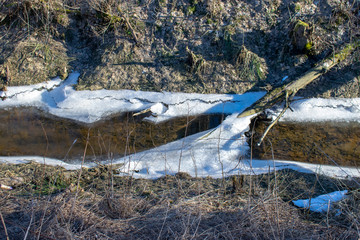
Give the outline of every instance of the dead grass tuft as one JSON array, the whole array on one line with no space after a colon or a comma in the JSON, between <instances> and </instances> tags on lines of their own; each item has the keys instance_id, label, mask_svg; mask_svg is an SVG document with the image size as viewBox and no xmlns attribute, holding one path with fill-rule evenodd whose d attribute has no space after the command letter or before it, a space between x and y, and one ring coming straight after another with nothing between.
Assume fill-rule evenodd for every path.
<instances>
[{"instance_id":1,"label":"dead grass tuft","mask_svg":"<svg viewBox=\"0 0 360 240\"><path fill-rule=\"evenodd\" d=\"M251 81L265 80L268 73L267 71L267 67L266 63L264 59L259 57L258 55L250 51L244 46L242 46L236 58L235 63L238 73L241 79L248 79Z\"/></svg>"},{"instance_id":2,"label":"dead grass tuft","mask_svg":"<svg viewBox=\"0 0 360 240\"><path fill-rule=\"evenodd\" d=\"M141 216L147 212L151 206L149 202L144 199L140 198L136 198L129 196L121 196L109 197L109 196L100 201L98 207L100 212L106 216L113 219L124 219Z\"/></svg>"}]
</instances>

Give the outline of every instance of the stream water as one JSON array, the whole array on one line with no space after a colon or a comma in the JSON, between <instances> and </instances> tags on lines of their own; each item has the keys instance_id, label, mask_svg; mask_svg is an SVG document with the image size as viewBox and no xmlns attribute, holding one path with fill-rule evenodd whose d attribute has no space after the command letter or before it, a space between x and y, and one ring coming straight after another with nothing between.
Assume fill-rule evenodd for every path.
<instances>
[{"instance_id":1,"label":"stream water","mask_svg":"<svg viewBox=\"0 0 360 240\"><path fill-rule=\"evenodd\" d=\"M59 159L69 161L82 158L86 144L88 141L87 155L86 160L91 161L100 160L108 160L112 158L127 155L136 152L159 146L183 137L218 126L223 119L223 115L208 115L193 117L187 117L179 118L158 124L143 121L144 116L133 117L131 113L126 113L114 116L106 120L91 125L80 123L65 119L55 117L33 108L15 108L10 111L0 110L0 156L32 155L45 156Z\"/></svg>"},{"instance_id":2,"label":"stream water","mask_svg":"<svg viewBox=\"0 0 360 240\"><path fill-rule=\"evenodd\" d=\"M182 117L158 124L151 123L142 120L144 116L134 117L130 113L114 116L106 120L90 125L54 117L33 108L16 108L9 111L0 110L0 155L5 156L28 155L46 156L67 161L82 158L87 141L88 145L86 156L87 161L105 160L156 147L183 137L189 135L215 127L221 123L224 116L220 115L206 115L194 117ZM281 159L335 165L360 166L360 124L355 122L346 123L322 122L320 123L278 123L272 129L267 136L263 144L259 147L254 144L252 148L254 158L261 159ZM253 143L257 143L268 123L258 122L254 130Z\"/></svg>"},{"instance_id":3,"label":"stream water","mask_svg":"<svg viewBox=\"0 0 360 240\"><path fill-rule=\"evenodd\" d=\"M269 123L263 122L258 122L255 127L255 131L253 141L253 154L254 158L263 159L273 159L271 158L290 160L331 165L354 166L360 166L360 123L356 122L319 122L315 123L307 122L279 122L269 131L263 143L259 146L256 146ZM250 138L249 143L252 142Z\"/></svg>"}]
</instances>

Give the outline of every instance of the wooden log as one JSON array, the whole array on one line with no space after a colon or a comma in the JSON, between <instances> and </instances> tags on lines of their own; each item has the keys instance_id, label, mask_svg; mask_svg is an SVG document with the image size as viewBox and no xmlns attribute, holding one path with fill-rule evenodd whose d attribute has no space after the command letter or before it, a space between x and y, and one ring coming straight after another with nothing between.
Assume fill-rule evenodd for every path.
<instances>
[{"instance_id":1,"label":"wooden log","mask_svg":"<svg viewBox=\"0 0 360 240\"><path fill-rule=\"evenodd\" d=\"M292 99L297 92L301 89L305 87L314 80L323 74L327 72L336 65L340 62L347 58L356 48L360 46L360 39L354 42L346 45L342 50L335 54L329 57L322 61L313 68L308 71L301 77L291 82L276 88L269 92L262 98L257 101L238 115L238 119L239 118L259 113L267 109L280 102L284 101L288 101Z\"/></svg>"}]
</instances>

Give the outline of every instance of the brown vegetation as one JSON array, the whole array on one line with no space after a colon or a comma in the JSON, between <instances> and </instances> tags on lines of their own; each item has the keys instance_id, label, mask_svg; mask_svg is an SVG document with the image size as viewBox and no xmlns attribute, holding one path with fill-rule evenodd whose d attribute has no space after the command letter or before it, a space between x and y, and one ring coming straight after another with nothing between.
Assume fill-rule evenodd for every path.
<instances>
[{"instance_id":1,"label":"brown vegetation","mask_svg":"<svg viewBox=\"0 0 360 240\"><path fill-rule=\"evenodd\" d=\"M58 167L51 167L33 163L18 165L1 165L2 182L14 178L18 178L13 190L1 190L0 211L4 220L0 227L2 239L6 239L5 228L10 239L189 239L325 239L356 239L358 235L359 219L358 209L359 199L356 183L349 181L340 181L311 174L301 174L289 170L257 176L242 176L241 188L234 188L234 178L219 179L205 178L193 178L183 173L154 180L148 180L114 176L110 168L104 167L70 172ZM347 189L351 191L348 198L337 204L336 208L324 214L317 214L298 209L291 204L291 200L310 197L339 189ZM80 178L80 188L77 187L76 180ZM337 209L342 209L339 215Z\"/></svg>"}]
</instances>

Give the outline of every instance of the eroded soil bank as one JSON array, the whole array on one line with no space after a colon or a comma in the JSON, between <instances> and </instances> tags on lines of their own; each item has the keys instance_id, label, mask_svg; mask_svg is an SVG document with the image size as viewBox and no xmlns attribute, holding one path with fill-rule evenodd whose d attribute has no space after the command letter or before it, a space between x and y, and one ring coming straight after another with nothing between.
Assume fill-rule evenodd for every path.
<instances>
[{"instance_id":1,"label":"eroded soil bank","mask_svg":"<svg viewBox=\"0 0 360 240\"><path fill-rule=\"evenodd\" d=\"M331 238L338 239L356 239L359 220L359 197L358 186L355 182L347 180L342 181L312 174L306 174L288 170L256 176L233 176L225 179L193 178L184 173L152 180L137 179L114 176L111 166L100 166L96 168L68 171L60 167L54 167L33 163L17 165L0 164L0 183L15 187L13 190L1 190L0 195L0 205L4 223L0 225L0 232L4 234L4 225L10 239L21 239L27 235L29 239L66 239L71 238L114 239L175 239L179 238L208 239L254 238L261 239L276 239L281 236L291 240L300 238L315 239ZM313 213L296 208L291 204L291 200L310 198L326 193L345 189L349 191L347 198L336 204L325 214Z\"/></svg>"},{"instance_id":2,"label":"eroded soil bank","mask_svg":"<svg viewBox=\"0 0 360 240\"><path fill-rule=\"evenodd\" d=\"M242 93L251 89L269 89L285 81L293 80L320 60L332 53L346 43L351 43L359 38L360 2L355 0L347 1L330 0L322 1L292 1L288 0L270 1L259 1L183 0L179 1L163 0L124 1L120 0L83 0L75 1L59 0L53 1L31 0L23 1L8 0L0 2L0 67L1 87L4 91L7 86L21 85L44 81L55 76L66 77L71 70L82 72L76 89L129 89L153 91L174 91L208 93ZM359 97L360 53L358 48L348 59L299 93L304 96L343 97Z\"/></svg>"}]
</instances>

